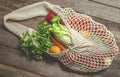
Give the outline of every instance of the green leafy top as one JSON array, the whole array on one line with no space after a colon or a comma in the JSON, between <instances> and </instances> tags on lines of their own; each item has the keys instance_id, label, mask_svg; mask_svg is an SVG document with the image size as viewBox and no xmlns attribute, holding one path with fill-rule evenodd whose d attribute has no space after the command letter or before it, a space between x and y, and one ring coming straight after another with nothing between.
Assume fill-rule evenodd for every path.
<instances>
[{"instance_id":1,"label":"green leafy top","mask_svg":"<svg viewBox=\"0 0 120 77\"><path fill-rule=\"evenodd\" d=\"M45 51L45 53L49 53L49 48L54 44L50 39L50 35L49 26L47 26L47 24L43 22L41 22L37 27L37 32L32 32L32 34L30 34L27 30L24 34L23 32L23 36L20 41L21 45L21 47L23 51L26 55L31 56L37 59L37 60L41 60L42 59L42 55Z\"/></svg>"}]
</instances>

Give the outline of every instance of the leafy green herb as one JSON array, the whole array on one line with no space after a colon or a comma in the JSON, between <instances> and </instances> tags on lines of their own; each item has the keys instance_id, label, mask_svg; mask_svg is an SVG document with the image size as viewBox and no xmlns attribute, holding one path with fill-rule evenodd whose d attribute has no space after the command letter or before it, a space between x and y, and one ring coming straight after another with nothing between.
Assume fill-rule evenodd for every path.
<instances>
[{"instance_id":1,"label":"leafy green herb","mask_svg":"<svg viewBox=\"0 0 120 77\"><path fill-rule=\"evenodd\" d=\"M20 41L21 43L21 47L23 51L26 55L31 56L37 59L37 60L41 60L42 59L42 55L45 51L45 53L49 53L49 48L54 44L50 39L50 35L49 26L47 26L47 24L43 22L41 22L37 27L37 32L32 32L32 34L30 34L27 30L24 34L23 32L23 36Z\"/></svg>"}]
</instances>

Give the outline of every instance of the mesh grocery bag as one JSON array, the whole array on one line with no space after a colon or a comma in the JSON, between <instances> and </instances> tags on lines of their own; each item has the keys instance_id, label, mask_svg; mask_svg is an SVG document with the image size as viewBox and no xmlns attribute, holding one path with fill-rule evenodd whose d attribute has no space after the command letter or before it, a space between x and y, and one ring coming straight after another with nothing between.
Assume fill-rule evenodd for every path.
<instances>
[{"instance_id":1,"label":"mesh grocery bag","mask_svg":"<svg viewBox=\"0 0 120 77\"><path fill-rule=\"evenodd\" d=\"M29 30L29 33L36 30L27 27L14 21L8 22L8 20L24 20L39 16L46 16L50 10L54 11L57 15L59 15L65 24L70 33L71 33L72 41L74 45L75 46L69 46L66 50L59 53L50 53L50 55L56 57L67 67L71 69L76 71L89 72L96 72L100 70L104 69L110 66L113 59L118 52L118 47L117 47L115 39L112 33L109 31L107 29L104 25L92 20L92 18L84 14L81 14L74 11L73 9L69 8L61 8L61 7L57 5L53 5L46 2L40 2L22 8L12 12L4 17L4 21L5 27L18 36L22 37L22 33L23 33L27 30Z\"/></svg>"}]
</instances>

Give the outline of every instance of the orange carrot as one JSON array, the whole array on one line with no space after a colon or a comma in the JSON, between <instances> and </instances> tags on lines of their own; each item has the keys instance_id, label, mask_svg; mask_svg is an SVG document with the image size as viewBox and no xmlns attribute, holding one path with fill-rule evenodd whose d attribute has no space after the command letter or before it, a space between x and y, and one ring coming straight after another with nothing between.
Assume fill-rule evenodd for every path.
<instances>
[{"instance_id":1,"label":"orange carrot","mask_svg":"<svg viewBox=\"0 0 120 77\"><path fill-rule=\"evenodd\" d=\"M66 48L53 37L51 37L51 39L62 51L66 49Z\"/></svg>"}]
</instances>

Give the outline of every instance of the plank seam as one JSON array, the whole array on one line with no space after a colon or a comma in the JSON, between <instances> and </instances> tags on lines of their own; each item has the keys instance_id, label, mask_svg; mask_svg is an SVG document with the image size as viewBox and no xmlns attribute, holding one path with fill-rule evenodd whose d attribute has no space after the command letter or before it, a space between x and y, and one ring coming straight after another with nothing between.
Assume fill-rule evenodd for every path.
<instances>
[{"instance_id":1,"label":"plank seam","mask_svg":"<svg viewBox=\"0 0 120 77\"><path fill-rule=\"evenodd\" d=\"M37 74L24 70L10 66L2 64L0 64L0 69L2 69L10 71L17 73L25 74L26 75L36 77L44 77Z\"/></svg>"},{"instance_id":2,"label":"plank seam","mask_svg":"<svg viewBox=\"0 0 120 77\"><path fill-rule=\"evenodd\" d=\"M118 7L112 6L108 4L103 3L96 1L92 0L88 0L95 3L97 3L103 5L108 6L112 8L119 9L120 11L120 8Z\"/></svg>"}]
</instances>

